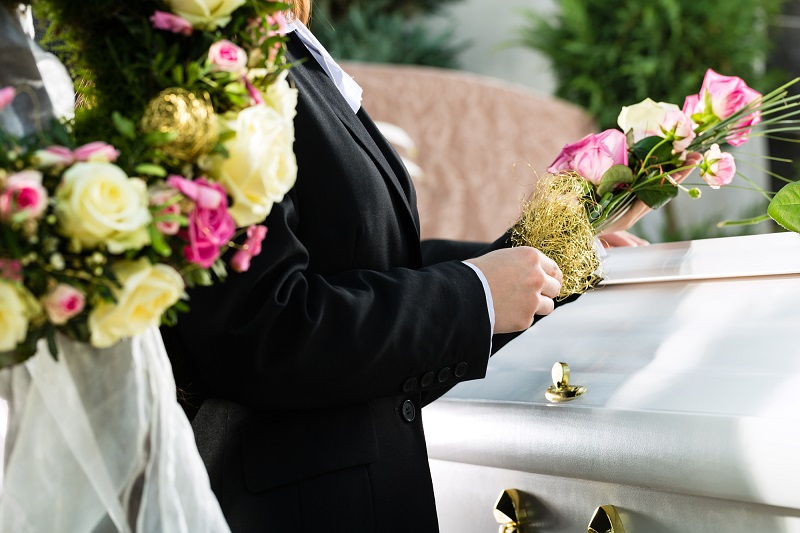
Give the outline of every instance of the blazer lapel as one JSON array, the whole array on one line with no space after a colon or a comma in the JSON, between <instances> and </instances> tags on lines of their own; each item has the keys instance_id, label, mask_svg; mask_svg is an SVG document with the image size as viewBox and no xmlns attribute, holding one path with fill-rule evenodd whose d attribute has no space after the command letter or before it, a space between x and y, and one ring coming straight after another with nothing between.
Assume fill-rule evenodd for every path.
<instances>
[{"instance_id":1,"label":"blazer lapel","mask_svg":"<svg viewBox=\"0 0 800 533\"><path fill-rule=\"evenodd\" d=\"M402 176L409 184L407 190L401 184L400 179L387 160L387 156L381 150L361 119L352 110L333 82L297 38L292 33L287 44L290 61L302 61L301 66L290 69L290 75L303 90L318 92L319 100L326 102L353 137L368 154L380 171L400 207L398 214L419 238L420 231L418 218L412 208L412 204L415 200L409 177L400 163ZM372 122L362 108L359 112L367 121Z\"/></svg>"}]
</instances>

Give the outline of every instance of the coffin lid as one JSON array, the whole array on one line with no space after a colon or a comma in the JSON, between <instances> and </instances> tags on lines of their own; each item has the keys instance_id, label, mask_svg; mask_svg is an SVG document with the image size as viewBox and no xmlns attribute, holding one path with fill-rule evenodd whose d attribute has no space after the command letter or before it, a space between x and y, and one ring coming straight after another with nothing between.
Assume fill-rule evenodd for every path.
<instances>
[{"instance_id":1,"label":"coffin lid","mask_svg":"<svg viewBox=\"0 0 800 533\"><path fill-rule=\"evenodd\" d=\"M461 384L425 410L426 432L431 458L544 474L647 487L669 491L800 509L800 463L796 453L800 430L800 235L786 233L664 244L610 251L604 265L605 285L560 308L503 348L490 362L486 378ZM571 366L571 383L586 386L588 393L571 403L553 404L544 399L545 390L551 383L551 367L559 360Z\"/></svg>"}]
</instances>

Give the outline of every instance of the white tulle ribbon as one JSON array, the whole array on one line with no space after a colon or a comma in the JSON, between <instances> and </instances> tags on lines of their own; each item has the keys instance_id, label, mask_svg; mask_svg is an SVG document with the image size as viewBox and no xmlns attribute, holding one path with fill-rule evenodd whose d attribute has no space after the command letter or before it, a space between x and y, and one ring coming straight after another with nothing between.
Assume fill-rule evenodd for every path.
<instances>
[{"instance_id":1,"label":"white tulle ribbon","mask_svg":"<svg viewBox=\"0 0 800 533\"><path fill-rule=\"evenodd\" d=\"M212 533L229 531L209 484L207 474L198 453L189 423L175 400L174 379L158 330L154 329L105 350L59 338L60 360L54 362L43 342L37 354L24 364L0 372L0 394L8 403L8 430L5 441L6 455L3 490L0 500L0 531L31 532L148 532L155 531Z\"/></svg>"}]
</instances>

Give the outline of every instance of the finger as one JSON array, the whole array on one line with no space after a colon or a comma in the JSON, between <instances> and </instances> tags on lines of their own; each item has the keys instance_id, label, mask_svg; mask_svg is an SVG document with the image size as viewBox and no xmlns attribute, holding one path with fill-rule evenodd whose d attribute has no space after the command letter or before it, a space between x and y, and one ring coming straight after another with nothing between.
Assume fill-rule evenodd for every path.
<instances>
[{"instance_id":1,"label":"finger","mask_svg":"<svg viewBox=\"0 0 800 533\"><path fill-rule=\"evenodd\" d=\"M599 236L599 237L604 247L608 248L611 247L617 247L630 246L634 247L639 246L648 245L649 242L634 235L626 231L617 231L619 232L605 233Z\"/></svg>"},{"instance_id":2,"label":"finger","mask_svg":"<svg viewBox=\"0 0 800 533\"><path fill-rule=\"evenodd\" d=\"M549 298L540 298L538 307L535 314L541 316L548 315L553 312L555 305L553 299Z\"/></svg>"},{"instance_id":3,"label":"finger","mask_svg":"<svg viewBox=\"0 0 800 533\"><path fill-rule=\"evenodd\" d=\"M544 285L541 290L541 294L550 298L554 298L558 296L561 290L562 283L558 280L553 277L546 276Z\"/></svg>"},{"instance_id":4,"label":"finger","mask_svg":"<svg viewBox=\"0 0 800 533\"><path fill-rule=\"evenodd\" d=\"M563 281L563 275L559 267L555 261L548 256L541 252L539 252L540 256L540 263L541 267L545 274L554 278L560 283Z\"/></svg>"}]
</instances>

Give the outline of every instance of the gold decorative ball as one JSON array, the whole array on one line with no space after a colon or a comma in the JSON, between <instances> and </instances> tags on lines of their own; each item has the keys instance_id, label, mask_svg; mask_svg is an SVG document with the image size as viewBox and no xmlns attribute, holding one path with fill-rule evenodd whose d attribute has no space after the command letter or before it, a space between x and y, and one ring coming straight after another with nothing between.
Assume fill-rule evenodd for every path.
<instances>
[{"instance_id":1,"label":"gold decorative ball","mask_svg":"<svg viewBox=\"0 0 800 533\"><path fill-rule=\"evenodd\" d=\"M217 123L214 110L207 94L199 96L182 88L169 88L164 90L148 103L141 121L142 130L147 133L155 132L168 133L174 132L178 136L173 140L160 146L167 155L185 161L190 161L211 150L217 142L218 136Z\"/></svg>"}]
</instances>

